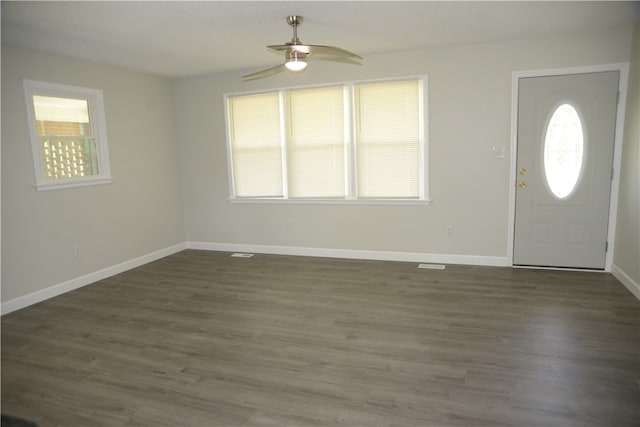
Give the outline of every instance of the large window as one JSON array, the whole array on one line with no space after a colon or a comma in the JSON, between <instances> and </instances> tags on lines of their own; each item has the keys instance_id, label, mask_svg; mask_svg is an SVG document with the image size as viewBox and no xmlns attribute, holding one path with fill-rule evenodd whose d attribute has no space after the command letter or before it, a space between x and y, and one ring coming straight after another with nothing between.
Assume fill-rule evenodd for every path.
<instances>
[{"instance_id":1,"label":"large window","mask_svg":"<svg viewBox=\"0 0 640 427\"><path fill-rule=\"evenodd\" d=\"M354 83L320 87L281 90L264 93L227 96L228 148L232 199L263 200L350 201L427 201L427 171L425 78L403 80Z\"/></svg>"},{"instance_id":2,"label":"large window","mask_svg":"<svg viewBox=\"0 0 640 427\"><path fill-rule=\"evenodd\" d=\"M106 183L110 181L110 177L103 107L102 94L99 90L25 80L24 85L26 98L37 189L42 190Z\"/></svg>"}]
</instances>

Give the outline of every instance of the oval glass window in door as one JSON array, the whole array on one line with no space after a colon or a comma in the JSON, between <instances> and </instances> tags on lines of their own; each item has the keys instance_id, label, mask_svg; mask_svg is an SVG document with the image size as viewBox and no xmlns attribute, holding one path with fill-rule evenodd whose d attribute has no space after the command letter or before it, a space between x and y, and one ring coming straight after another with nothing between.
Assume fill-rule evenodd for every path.
<instances>
[{"instance_id":1,"label":"oval glass window in door","mask_svg":"<svg viewBox=\"0 0 640 427\"><path fill-rule=\"evenodd\" d=\"M584 140L582 123L576 109L569 104L562 104L555 109L547 126L544 144L544 169L546 181L550 190L557 198L562 199L569 197L575 189L578 183L583 165L584 155Z\"/></svg>"}]
</instances>

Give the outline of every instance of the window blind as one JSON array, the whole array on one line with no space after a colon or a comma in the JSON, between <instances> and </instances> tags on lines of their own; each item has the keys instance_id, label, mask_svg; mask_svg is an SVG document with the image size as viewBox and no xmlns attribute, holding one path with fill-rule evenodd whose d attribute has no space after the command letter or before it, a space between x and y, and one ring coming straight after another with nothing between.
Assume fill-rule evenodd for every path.
<instances>
[{"instance_id":1,"label":"window blind","mask_svg":"<svg viewBox=\"0 0 640 427\"><path fill-rule=\"evenodd\" d=\"M422 131L421 120L422 113L421 102L421 82L417 80L365 83L355 85L357 188L359 198L400 198L407 199L421 197L421 160Z\"/></svg>"},{"instance_id":2,"label":"window blind","mask_svg":"<svg viewBox=\"0 0 640 427\"><path fill-rule=\"evenodd\" d=\"M280 108L279 93L269 93L229 98L228 108L230 117L230 138L234 193L238 197L283 197L282 148Z\"/></svg>"},{"instance_id":3,"label":"window blind","mask_svg":"<svg viewBox=\"0 0 640 427\"><path fill-rule=\"evenodd\" d=\"M230 177L232 184L232 198L326 199L343 200L426 200L426 143L424 117L423 78L415 78L407 80L338 84L320 87L275 90L267 93L234 95L227 98Z\"/></svg>"},{"instance_id":4,"label":"window blind","mask_svg":"<svg viewBox=\"0 0 640 427\"><path fill-rule=\"evenodd\" d=\"M300 90L287 92L287 110L289 115L287 144L288 181L289 197L344 197L346 193L345 186L345 147L344 90L342 86Z\"/></svg>"}]
</instances>

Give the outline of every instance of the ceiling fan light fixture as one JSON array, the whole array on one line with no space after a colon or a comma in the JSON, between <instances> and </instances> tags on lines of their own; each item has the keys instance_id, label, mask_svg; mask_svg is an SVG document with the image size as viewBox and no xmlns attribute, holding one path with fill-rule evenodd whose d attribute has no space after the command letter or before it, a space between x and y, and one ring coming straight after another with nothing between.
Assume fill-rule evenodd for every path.
<instances>
[{"instance_id":1,"label":"ceiling fan light fixture","mask_svg":"<svg viewBox=\"0 0 640 427\"><path fill-rule=\"evenodd\" d=\"M298 72L302 72L307 67L306 54L295 51L289 51L286 55L286 60L285 64L286 69L294 73Z\"/></svg>"},{"instance_id":2,"label":"ceiling fan light fixture","mask_svg":"<svg viewBox=\"0 0 640 427\"><path fill-rule=\"evenodd\" d=\"M338 47L321 45L306 45L301 43L297 35L297 29L303 20L302 16L294 15L285 17L288 24L292 29L293 34L291 41L280 45L270 45L266 47L280 54L285 54L285 59L284 63L256 72L242 76L243 80L246 81L267 77L285 71L295 74L300 74L306 69L308 59L313 56L316 56L320 59L357 65L363 65L357 60L362 60L362 57L354 53Z\"/></svg>"}]
</instances>

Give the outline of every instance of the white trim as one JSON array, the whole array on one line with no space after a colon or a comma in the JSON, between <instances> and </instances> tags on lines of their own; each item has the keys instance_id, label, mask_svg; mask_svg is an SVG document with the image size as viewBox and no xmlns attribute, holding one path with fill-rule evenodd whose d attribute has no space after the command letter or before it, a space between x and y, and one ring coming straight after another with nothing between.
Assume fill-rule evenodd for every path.
<instances>
[{"instance_id":1,"label":"white trim","mask_svg":"<svg viewBox=\"0 0 640 427\"><path fill-rule=\"evenodd\" d=\"M511 266L515 269L543 270L554 271L563 271L582 272L599 273L603 273L610 274L603 269L576 268L572 267L559 267L551 266L517 265Z\"/></svg>"},{"instance_id":2,"label":"white trim","mask_svg":"<svg viewBox=\"0 0 640 427\"><path fill-rule=\"evenodd\" d=\"M278 91L279 113L280 141L281 169L281 188L282 198L289 199L289 169L288 156L289 154L287 140L289 136L287 127L290 127L289 119L285 118L286 113L290 111L289 106L290 103L286 91ZM233 173L235 176L235 171L228 170L228 173ZM228 120L228 125L231 126L231 125ZM234 197L237 193L233 193Z\"/></svg>"},{"instance_id":3,"label":"white trim","mask_svg":"<svg viewBox=\"0 0 640 427\"><path fill-rule=\"evenodd\" d=\"M471 265L501 267L511 267L509 257L443 254L364 250L298 247L267 245L199 242L186 241L86 275L57 284L52 286L2 303L0 309L1 314L5 315L15 311L74 290L179 252L188 249L228 252L256 253L267 254L351 259L443 264ZM633 295L640 300L640 285L614 264L612 273Z\"/></svg>"},{"instance_id":4,"label":"white trim","mask_svg":"<svg viewBox=\"0 0 640 427\"><path fill-rule=\"evenodd\" d=\"M629 63L617 63L600 65L569 68L522 71L513 71L512 76L511 136L510 175L508 216L507 257L513 266L515 229L515 201L516 197L515 184L517 177L517 134L518 96L519 78L536 77L616 71L620 72L618 89L620 94L617 109L615 133L613 166L615 173L611 185L611 190L609 210L608 233L607 239L609 249L606 254L604 272L611 272L613 260L613 249L615 245L615 235L619 187L619 171L621 167L624 122L626 103L626 96L628 84Z\"/></svg>"},{"instance_id":5,"label":"white trim","mask_svg":"<svg viewBox=\"0 0 640 427\"><path fill-rule=\"evenodd\" d=\"M233 173L231 172L233 169L233 155L230 142L231 142L231 130L229 124L229 114L230 112L229 99L226 95L224 98L225 130L225 146L227 154L227 165L228 187L228 194L232 195L236 195L235 186L235 182L233 178Z\"/></svg>"},{"instance_id":6,"label":"white trim","mask_svg":"<svg viewBox=\"0 0 640 427\"><path fill-rule=\"evenodd\" d=\"M421 127L420 134L422 138L421 148L421 157L422 161L421 168L422 180L421 185L420 194L424 201L430 202L430 190L431 186L430 173L430 128L429 105L429 78L426 74L420 82L421 98L420 97L422 112L423 110L423 119L421 123Z\"/></svg>"},{"instance_id":7,"label":"white trim","mask_svg":"<svg viewBox=\"0 0 640 427\"><path fill-rule=\"evenodd\" d=\"M519 80L522 76L515 71L512 75L512 90L511 121L510 164L509 181L508 210L507 256L513 266L515 235L515 200L516 196L517 166L517 139L518 125Z\"/></svg>"},{"instance_id":8,"label":"white trim","mask_svg":"<svg viewBox=\"0 0 640 427\"><path fill-rule=\"evenodd\" d=\"M255 253L300 256L352 259L425 263L470 265L503 267L510 266L508 257L465 255L443 254L366 250L298 247L284 246L225 243L198 242L186 242L187 249L207 250L211 251Z\"/></svg>"},{"instance_id":9,"label":"white trim","mask_svg":"<svg viewBox=\"0 0 640 427\"><path fill-rule=\"evenodd\" d=\"M84 180L79 178L78 180L60 180L60 183L56 182L47 183L39 185L33 186L39 191L47 191L61 189L81 187L113 183L111 178L97 179L88 179Z\"/></svg>"},{"instance_id":10,"label":"white trim","mask_svg":"<svg viewBox=\"0 0 640 427\"><path fill-rule=\"evenodd\" d=\"M348 205L352 204L357 205L430 205L431 200L415 199L363 199L333 198L293 198L289 199L281 198L228 198L227 201L231 203L260 204L325 204Z\"/></svg>"},{"instance_id":11,"label":"white trim","mask_svg":"<svg viewBox=\"0 0 640 427\"><path fill-rule=\"evenodd\" d=\"M57 296L121 273L143 265L181 251L187 248L184 242L133 259L86 275L63 282L49 287L2 303L0 310L1 314L4 315L20 309Z\"/></svg>"},{"instance_id":12,"label":"white trim","mask_svg":"<svg viewBox=\"0 0 640 427\"><path fill-rule=\"evenodd\" d=\"M611 270L611 274L618 280L640 301L640 283L635 282L627 273L614 264Z\"/></svg>"},{"instance_id":13,"label":"white trim","mask_svg":"<svg viewBox=\"0 0 640 427\"><path fill-rule=\"evenodd\" d=\"M514 76L518 76L518 78L537 77L552 76L579 74L592 73L622 70L624 68L628 68L629 64L626 62L624 63L618 63L587 66L582 66L565 68L551 69L516 71L512 73Z\"/></svg>"},{"instance_id":14,"label":"white trim","mask_svg":"<svg viewBox=\"0 0 640 427\"><path fill-rule=\"evenodd\" d=\"M356 194L357 190L358 179L356 171L356 160L357 156L356 149L356 115L355 108L344 108L344 136L345 146L344 166L345 170L344 177L344 181L345 198L351 198ZM355 89L354 85L343 85L343 105L354 105L355 95Z\"/></svg>"},{"instance_id":15,"label":"white trim","mask_svg":"<svg viewBox=\"0 0 640 427\"><path fill-rule=\"evenodd\" d=\"M428 74L409 74L411 75L383 78L377 78L360 80L336 81L325 83L288 86L281 86L274 88L259 89L243 91L229 92L222 95L226 98L235 96L252 95L283 91L313 89L329 87L340 85L351 85L367 83L397 82L401 81L417 79L417 80L425 78Z\"/></svg>"},{"instance_id":16,"label":"white trim","mask_svg":"<svg viewBox=\"0 0 640 427\"><path fill-rule=\"evenodd\" d=\"M611 184L610 207L609 213L608 234L607 240L608 244L608 250L606 256L606 268L610 271L612 270L615 245L618 206L619 202L620 172L622 165L622 155L624 132L624 121L626 113L626 103L628 87L629 71L629 63L625 64L620 64L618 69L620 73L619 80L619 92L615 130L613 169L613 176Z\"/></svg>"}]
</instances>

